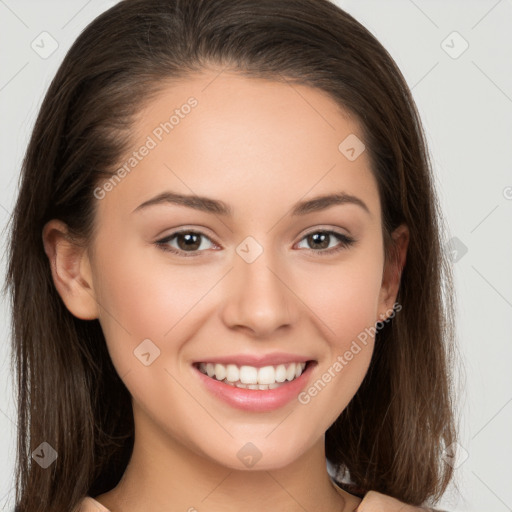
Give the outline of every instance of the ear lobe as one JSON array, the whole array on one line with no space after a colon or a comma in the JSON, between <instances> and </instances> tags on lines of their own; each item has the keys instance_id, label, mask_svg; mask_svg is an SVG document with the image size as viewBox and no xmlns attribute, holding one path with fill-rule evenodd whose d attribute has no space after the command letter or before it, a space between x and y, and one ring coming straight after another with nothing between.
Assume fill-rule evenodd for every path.
<instances>
[{"instance_id":1,"label":"ear lobe","mask_svg":"<svg viewBox=\"0 0 512 512\"><path fill-rule=\"evenodd\" d=\"M403 223L391 234L394 244L392 251L392 257L387 261L385 265L379 299L379 320L385 320L388 316L397 298L401 277L402 271L405 265L408 245L410 236L408 227Z\"/></svg>"},{"instance_id":2,"label":"ear lobe","mask_svg":"<svg viewBox=\"0 0 512 512\"><path fill-rule=\"evenodd\" d=\"M42 233L44 249L48 257L55 286L67 308L75 317L85 320L90 320L98 318L98 309L94 290L92 286L92 274L89 260L86 250L72 241L66 224L59 220L54 219L45 224Z\"/></svg>"}]
</instances>

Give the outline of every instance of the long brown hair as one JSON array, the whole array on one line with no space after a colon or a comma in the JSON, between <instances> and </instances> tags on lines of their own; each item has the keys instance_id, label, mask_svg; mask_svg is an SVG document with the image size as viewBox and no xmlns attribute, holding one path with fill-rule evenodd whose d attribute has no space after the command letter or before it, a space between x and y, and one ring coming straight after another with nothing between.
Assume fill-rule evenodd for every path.
<instances>
[{"instance_id":1,"label":"long brown hair","mask_svg":"<svg viewBox=\"0 0 512 512\"><path fill-rule=\"evenodd\" d=\"M340 473L346 470L361 492L373 489L414 505L442 496L452 476L453 468L441 460L442 450L453 443L456 436L451 367L454 353L454 298L450 263L443 249L442 220L422 126L411 94L398 67L382 45L357 20L327 0L124 0L95 19L72 45L50 86L42 104L23 163L20 189L12 220L7 281L12 300L13 357L19 401L16 476L16 511L71 511L86 494L95 496L114 488L124 472L133 448L134 430L130 395L112 364L98 320L84 321L71 315L56 290L42 242L42 227L53 217L64 221L77 241L87 244L93 232L96 202L93 194L96 184L113 170L130 144L130 127L136 114L160 87L213 65L228 68L248 76L308 85L325 91L360 121L380 195L386 258L394 255L390 233L402 222L410 228L410 242L397 300L402 310L376 334L375 349L367 375L353 399L326 433L326 456ZM35 463L31 453L45 441L59 454L57 460L46 469Z\"/></svg>"}]
</instances>

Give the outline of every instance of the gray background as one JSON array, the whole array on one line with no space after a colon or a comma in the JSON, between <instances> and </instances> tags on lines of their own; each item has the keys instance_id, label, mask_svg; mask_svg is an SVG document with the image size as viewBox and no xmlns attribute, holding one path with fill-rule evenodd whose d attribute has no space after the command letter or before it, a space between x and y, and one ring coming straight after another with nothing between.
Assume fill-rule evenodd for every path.
<instances>
[{"instance_id":1,"label":"gray background","mask_svg":"<svg viewBox=\"0 0 512 512\"><path fill-rule=\"evenodd\" d=\"M512 345L511 341L512 291L512 0L450 1L416 0L376 1L338 0L337 4L355 17L379 39L397 62L411 88L423 120L434 164L438 191L448 224L446 237L453 252L458 301L457 331L462 371L457 379L461 388L458 403L461 419L459 456L451 461L456 468L454 481L439 506L452 511L512 511ZM98 14L117 2L97 0L37 1L20 0L0 0L0 104L1 150L0 225L4 229L14 204L20 164L42 97L67 50L82 29ZM0 436L0 510L13 510L13 473L15 457L15 402L9 366L10 346L9 302L4 297L0 314L1 341L0 348ZM3 256L1 270L4 277L6 261ZM1 247L5 251L5 235Z\"/></svg>"}]
</instances>

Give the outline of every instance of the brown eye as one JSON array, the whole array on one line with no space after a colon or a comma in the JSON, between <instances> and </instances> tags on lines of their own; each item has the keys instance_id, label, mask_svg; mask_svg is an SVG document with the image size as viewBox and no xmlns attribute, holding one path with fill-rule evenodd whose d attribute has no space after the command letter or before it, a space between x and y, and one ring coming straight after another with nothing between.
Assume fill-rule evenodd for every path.
<instances>
[{"instance_id":1,"label":"brown eye","mask_svg":"<svg viewBox=\"0 0 512 512\"><path fill-rule=\"evenodd\" d=\"M176 232L161 240L155 242L157 246L163 250L184 256L196 256L209 247L202 247L204 240L212 241L207 236L200 232L183 230ZM171 246L170 243L175 240L178 247Z\"/></svg>"},{"instance_id":2,"label":"brown eye","mask_svg":"<svg viewBox=\"0 0 512 512\"><path fill-rule=\"evenodd\" d=\"M334 231L324 230L317 230L319 231L312 232L306 235L302 240L305 240L311 251L316 252L320 255L332 254L350 246L355 242L355 239L343 234ZM335 246L328 247L333 240L338 240L339 244Z\"/></svg>"},{"instance_id":3,"label":"brown eye","mask_svg":"<svg viewBox=\"0 0 512 512\"><path fill-rule=\"evenodd\" d=\"M175 235L177 242L178 247L182 250L194 250L199 248L201 244L200 235L196 233L190 233L184 234L180 233L180 234Z\"/></svg>"}]
</instances>

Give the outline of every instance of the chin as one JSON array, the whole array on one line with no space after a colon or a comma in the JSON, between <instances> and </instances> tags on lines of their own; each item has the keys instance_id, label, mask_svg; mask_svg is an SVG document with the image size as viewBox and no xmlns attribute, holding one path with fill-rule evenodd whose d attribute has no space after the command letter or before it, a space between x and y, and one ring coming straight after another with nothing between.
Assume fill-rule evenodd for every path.
<instances>
[{"instance_id":1,"label":"chin","mask_svg":"<svg viewBox=\"0 0 512 512\"><path fill-rule=\"evenodd\" d=\"M255 435L252 442L249 435L242 441L234 439L229 446L224 447L217 447L221 450L212 452L212 446L208 446L208 451L203 452L207 457L218 464L234 470L251 471L278 470L285 467L297 461L308 448L304 443L292 443L289 438L270 440L263 437L259 439Z\"/></svg>"}]
</instances>

